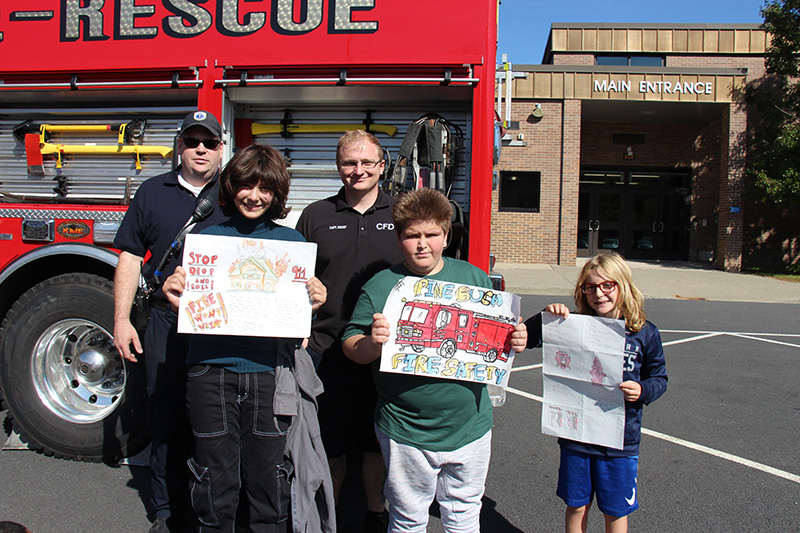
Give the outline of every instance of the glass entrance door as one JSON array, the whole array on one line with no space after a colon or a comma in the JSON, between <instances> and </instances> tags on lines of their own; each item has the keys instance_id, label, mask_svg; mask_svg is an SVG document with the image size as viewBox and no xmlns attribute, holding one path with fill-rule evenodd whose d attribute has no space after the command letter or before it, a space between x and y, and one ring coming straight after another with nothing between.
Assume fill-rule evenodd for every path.
<instances>
[{"instance_id":1,"label":"glass entrance door","mask_svg":"<svg viewBox=\"0 0 800 533\"><path fill-rule=\"evenodd\" d=\"M690 208L689 177L688 172L630 172L627 179L628 193L630 200L630 212L628 253L627 257L635 259L686 260L688 256Z\"/></svg>"},{"instance_id":2,"label":"glass entrance door","mask_svg":"<svg viewBox=\"0 0 800 533\"><path fill-rule=\"evenodd\" d=\"M582 171L579 194L578 257L587 257L606 250L616 251L631 259L676 260L687 260L688 254L690 205L689 172L590 171Z\"/></svg>"},{"instance_id":3,"label":"glass entrance door","mask_svg":"<svg viewBox=\"0 0 800 533\"><path fill-rule=\"evenodd\" d=\"M624 176L621 172L595 172L583 174L579 194L578 257L589 257L603 250L611 250L618 251L622 243Z\"/></svg>"},{"instance_id":4,"label":"glass entrance door","mask_svg":"<svg viewBox=\"0 0 800 533\"><path fill-rule=\"evenodd\" d=\"M658 205L657 190L644 188L632 190L629 196L630 207L628 244L626 257L633 259L653 259L657 258L658 244L657 239L658 227L657 218Z\"/></svg>"},{"instance_id":5,"label":"glass entrance door","mask_svg":"<svg viewBox=\"0 0 800 533\"><path fill-rule=\"evenodd\" d=\"M690 180L688 174L664 174L662 178L661 193L659 197L660 211L659 215L660 251L660 259L669 260L687 260L689 253L689 233L691 212Z\"/></svg>"}]
</instances>

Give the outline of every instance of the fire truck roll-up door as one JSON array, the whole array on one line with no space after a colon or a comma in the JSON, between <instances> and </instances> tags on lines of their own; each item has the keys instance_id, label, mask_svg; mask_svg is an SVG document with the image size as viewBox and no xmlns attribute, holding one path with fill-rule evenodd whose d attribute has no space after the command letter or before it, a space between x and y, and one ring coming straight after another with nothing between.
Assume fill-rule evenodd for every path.
<instances>
[{"instance_id":1,"label":"fire truck roll-up door","mask_svg":"<svg viewBox=\"0 0 800 533\"><path fill-rule=\"evenodd\" d=\"M106 107L100 108L80 107L67 109L1 109L0 114L0 193L3 201L53 201L75 203L127 204L143 181L172 169L174 153L165 153L165 149L172 149L182 118L195 107ZM27 121L31 121L33 128L42 125L54 126L53 131L46 133L48 145L66 145L60 163L55 153L42 156L41 172L29 172L28 166L30 146L14 137L14 129ZM142 137L118 144L118 125L142 118L145 122ZM112 126L107 133L76 131L59 131L60 126L95 126L100 125ZM135 145L149 150L158 148L165 156L143 151L138 158L130 151ZM123 146L130 152L117 154L99 153L102 148ZM72 153L68 147L77 147L81 153Z\"/></svg>"},{"instance_id":2,"label":"fire truck roll-up door","mask_svg":"<svg viewBox=\"0 0 800 533\"><path fill-rule=\"evenodd\" d=\"M329 87L307 88L301 91L308 101L297 101L278 88L267 89L261 88L228 90L235 118L251 120L255 123L279 125L289 115L291 124L318 125L343 124L349 125L363 123L368 116L372 123L397 127L394 135L372 131L394 161L410 124L424 114L434 112L459 126L465 134L464 148L458 151L452 190L450 198L460 204L465 212L469 212L469 192L467 181L470 171L469 151L471 126L470 116L471 102L465 98L463 88L438 88L406 87L402 89L382 87ZM293 227L305 207L313 202L335 194L342 185L335 164L337 143L344 131L321 132L305 131L286 135L271 133L252 136L254 142L273 146L289 159L292 180L288 204L292 210L283 224Z\"/></svg>"},{"instance_id":3,"label":"fire truck roll-up door","mask_svg":"<svg viewBox=\"0 0 800 533\"><path fill-rule=\"evenodd\" d=\"M44 155L41 174L27 170L26 145L15 138L13 129L26 121L55 126L84 125L113 125L142 117L146 122L144 137L133 144L143 146L173 147L180 122L191 107L155 109L71 109L68 116L56 110L50 113L3 110L0 116L0 191L3 201L59 201L71 203L129 203L139 186L147 179L172 169L174 156L139 155L140 170L133 154L93 154L91 148L97 146L117 146L116 130L106 134L56 131L47 135L49 144L87 147L88 153L62 153L60 169L55 155ZM411 122L428 112L435 112L459 126L464 133L464 149L458 151L450 197L461 205L465 212L469 211L468 189L470 128L468 103L423 101L363 104L344 103L335 105L281 104L276 106L258 105L235 105L234 117L248 119L256 123L280 125L289 108L292 123L308 125L362 124L368 113L373 123L397 127L396 133L391 136L382 132L373 132L394 159ZM337 141L344 131L317 132L253 135L253 142L272 145L287 157L291 166L292 184L288 205L293 209L284 224L293 225L302 210L311 203L336 193L341 186L335 163Z\"/></svg>"}]
</instances>

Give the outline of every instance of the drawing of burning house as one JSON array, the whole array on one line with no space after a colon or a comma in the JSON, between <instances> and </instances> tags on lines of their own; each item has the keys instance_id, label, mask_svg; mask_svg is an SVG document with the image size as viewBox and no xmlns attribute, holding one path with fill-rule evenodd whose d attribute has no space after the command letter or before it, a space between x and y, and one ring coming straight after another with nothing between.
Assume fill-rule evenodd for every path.
<instances>
[{"instance_id":1,"label":"drawing of burning house","mask_svg":"<svg viewBox=\"0 0 800 533\"><path fill-rule=\"evenodd\" d=\"M276 292L276 287L279 279L271 267L270 263L264 259L253 257L249 257L235 265L231 270L229 276L231 290L257 291L264 292Z\"/></svg>"}]
</instances>

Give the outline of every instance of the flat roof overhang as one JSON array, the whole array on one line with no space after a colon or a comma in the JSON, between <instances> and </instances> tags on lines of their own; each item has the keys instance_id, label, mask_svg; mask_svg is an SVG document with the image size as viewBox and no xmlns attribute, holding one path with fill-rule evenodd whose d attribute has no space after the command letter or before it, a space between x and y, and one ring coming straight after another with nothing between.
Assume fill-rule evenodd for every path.
<instances>
[{"instance_id":1,"label":"flat roof overhang","mask_svg":"<svg viewBox=\"0 0 800 533\"><path fill-rule=\"evenodd\" d=\"M620 123L705 124L719 117L726 104L721 103L681 102L648 102L586 100L582 101L581 123Z\"/></svg>"}]
</instances>

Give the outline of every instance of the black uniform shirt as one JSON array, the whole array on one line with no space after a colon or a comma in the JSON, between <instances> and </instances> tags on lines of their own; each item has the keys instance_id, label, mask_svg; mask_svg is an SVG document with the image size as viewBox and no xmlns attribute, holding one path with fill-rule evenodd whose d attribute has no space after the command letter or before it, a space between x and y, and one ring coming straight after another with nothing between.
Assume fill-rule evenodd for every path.
<instances>
[{"instance_id":1,"label":"black uniform shirt","mask_svg":"<svg viewBox=\"0 0 800 533\"><path fill-rule=\"evenodd\" d=\"M348 205L343 187L337 195L316 202L305 208L298 221L296 228L308 241L318 243L318 248L315 274L327 288L327 302L318 310L309 343L311 348L322 355L331 348L341 354L340 337L349 320L363 284L376 273L403 260L391 216L392 198L381 190L374 205L362 214Z\"/></svg>"},{"instance_id":2,"label":"black uniform shirt","mask_svg":"<svg viewBox=\"0 0 800 533\"><path fill-rule=\"evenodd\" d=\"M192 215L194 208L199 199L209 195L218 177L208 183L198 197L180 185L177 178L180 169L147 179L138 189L125 215L114 240L114 247L140 257L151 254L143 268L144 276L149 278L180 230ZM221 211L216 198L210 198L215 207L214 211L205 221L198 223L192 232L195 233L206 227L212 226L228 219ZM170 275L181 261L181 254L177 253L177 257L173 257L163 270L161 278L162 282ZM165 297L160 288L152 296L165 301Z\"/></svg>"}]
</instances>

